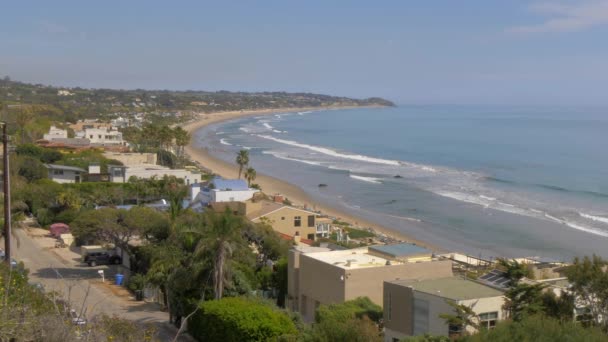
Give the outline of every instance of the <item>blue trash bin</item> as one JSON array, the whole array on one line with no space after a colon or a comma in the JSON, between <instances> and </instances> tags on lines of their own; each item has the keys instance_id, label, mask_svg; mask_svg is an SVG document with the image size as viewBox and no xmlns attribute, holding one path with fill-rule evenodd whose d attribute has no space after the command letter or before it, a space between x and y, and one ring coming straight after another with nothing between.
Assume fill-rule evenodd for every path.
<instances>
[{"instance_id":1,"label":"blue trash bin","mask_svg":"<svg viewBox=\"0 0 608 342\"><path fill-rule=\"evenodd\" d=\"M115 284L121 286L123 282L124 276L125 275L120 274L116 274L115 280Z\"/></svg>"}]
</instances>

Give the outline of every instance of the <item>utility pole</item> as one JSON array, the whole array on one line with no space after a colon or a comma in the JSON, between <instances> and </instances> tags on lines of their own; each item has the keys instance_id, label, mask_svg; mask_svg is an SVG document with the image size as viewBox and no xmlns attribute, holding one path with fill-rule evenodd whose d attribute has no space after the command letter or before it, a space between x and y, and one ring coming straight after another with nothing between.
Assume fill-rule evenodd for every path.
<instances>
[{"instance_id":1,"label":"utility pole","mask_svg":"<svg viewBox=\"0 0 608 342\"><path fill-rule=\"evenodd\" d=\"M5 261L10 267L11 259L11 216L10 193L10 179L9 156L8 146L9 142L7 131L7 122L0 122L3 127L2 132L3 154L3 171L4 175L3 179L4 201L4 228L5 250Z\"/></svg>"}]
</instances>

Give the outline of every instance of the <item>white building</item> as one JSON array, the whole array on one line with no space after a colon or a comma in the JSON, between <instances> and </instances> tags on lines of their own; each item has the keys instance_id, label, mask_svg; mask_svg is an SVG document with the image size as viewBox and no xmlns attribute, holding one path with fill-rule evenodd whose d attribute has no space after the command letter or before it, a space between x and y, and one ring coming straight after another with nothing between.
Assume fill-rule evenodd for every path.
<instances>
[{"instance_id":1,"label":"white building","mask_svg":"<svg viewBox=\"0 0 608 342\"><path fill-rule=\"evenodd\" d=\"M165 176L174 176L179 179L183 179L186 185L198 183L201 179L201 174L190 170L182 169L172 169L160 165L144 164L132 164L127 166L123 165L108 165L109 181L117 183L127 183L131 177L146 179L150 179L155 178L159 179Z\"/></svg>"},{"instance_id":2,"label":"white building","mask_svg":"<svg viewBox=\"0 0 608 342\"><path fill-rule=\"evenodd\" d=\"M43 140L51 141L55 139L66 139L68 138L68 134L67 130L60 129L55 126L51 126L48 133L43 135Z\"/></svg>"},{"instance_id":3,"label":"white building","mask_svg":"<svg viewBox=\"0 0 608 342\"><path fill-rule=\"evenodd\" d=\"M107 145L125 145L126 143L123 139L122 133L112 128L85 128L85 129L76 133L77 137L89 139L91 144L104 146Z\"/></svg>"},{"instance_id":4,"label":"white building","mask_svg":"<svg viewBox=\"0 0 608 342\"><path fill-rule=\"evenodd\" d=\"M206 204L220 202L240 202L252 199L255 193L260 192L257 189L249 188L246 181L238 179L230 180L217 177L212 180L208 185L203 187L199 184L193 184L190 190L191 202L200 202Z\"/></svg>"},{"instance_id":5,"label":"white building","mask_svg":"<svg viewBox=\"0 0 608 342\"><path fill-rule=\"evenodd\" d=\"M455 314L455 309L449 303L468 306L478 316L472 319L479 325L488 329L494 328L499 320L503 320L506 315L503 309L505 298L502 291L477 282L456 277L443 278L420 280L396 280L384 282L384 303L385 341L390 342L397 341L409 336L415 336L427 334L457 338L464 333L464 327L450 325L439 315L444 314ZM473 327L466 327L466 331L470 333L476 332Z\"/></svg>"},{"instance_id":6,"label":"white building","mask_svg":"<svg viewBox=\"0 0 608 342\"><path fill-rule=\"evenodd\" d=\"M85 170L80 168L68 166L52 164L45 164L45 166L48 170L48 178L58 183L81 183L83 175L87 172Z\"/></svg>"}]
</instances>

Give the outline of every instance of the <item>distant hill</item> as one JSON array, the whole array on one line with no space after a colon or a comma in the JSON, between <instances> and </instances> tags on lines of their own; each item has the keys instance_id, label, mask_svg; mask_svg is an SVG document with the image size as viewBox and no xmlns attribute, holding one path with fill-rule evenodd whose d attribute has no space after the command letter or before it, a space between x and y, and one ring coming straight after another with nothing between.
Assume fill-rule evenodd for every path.
<instances>
[{"instance_id":1,"label":"distant hill","mask_svg":"<svg viewBox=\"0 0 608 342\"><path fill-rule=\"evenodd\" d=\"M211 92L205 91L136 90L97 89L73 88L50 86L39 84L30 84L11 80L8 76L0 81L0 103L13 108L22 104L32 105L47 106L49 110L62 113L66 121L72 121L76 119L95 117L105 114L125 112L171 112L187 110L202 112L280 108L341 106L367 106L371 105L386 106L395 106L392 102L381 98L375 97L364 99L357 99L309 93L259 92L254 93L221 91Z\"/></svg>"}]
</instances>

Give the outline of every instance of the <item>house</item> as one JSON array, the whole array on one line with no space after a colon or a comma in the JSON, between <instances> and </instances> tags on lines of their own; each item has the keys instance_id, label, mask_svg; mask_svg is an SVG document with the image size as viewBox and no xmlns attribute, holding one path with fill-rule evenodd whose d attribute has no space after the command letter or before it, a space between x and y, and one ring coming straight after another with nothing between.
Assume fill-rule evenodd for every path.
<instances>
[{"instance_id":1,"label":"house","mask_svg":"<svg viewBox=\"0 0 608 342\"><path fill-rule=\"evenodd\" d=\"M300 313L305 321L309 322L313 321L316 308L322 304L340 303L363 296L369 297L376 304L383 306L383 291L384 281L403 279L415 279L419 280L452 277L452 264L450 260L439 260L435 258L430 250L416 245L405 244L383 245L344 250L326 251L290 249L288 259L288 293L286 303L287 308Z\"/></svg>"},{"instance_id":2,"label":"house","mask_svg":"<svg viewBox=\"0 0 608 342\"><path fill-rule=\"evenodd\" d=\"M83 180L83 176L86 172L85 170L77 167L67 166L64 165L48 164L43 165L48 169L48 178L58 183L79 183Z\"/></svg>"},{"instance_id":3,"label":"house","mask_svg":"<svg viewBox=\"0 0 608 342\"><path fill-rule=\"evenodd\" d=\"M173 176L179 179L182 179L186 185L197 183L201 180L201 174L194 171L182 169L171 169L165 166L149 164L134 164L129 166L123 165L108 165L109 182L120 183L127 183L131 177L146 179L158 178L162 178L165 176Z\"/></svg>"},{"instance_id":4,"label":"house","mask_svg":"<svg viewBox=\"0 0 608 342\"><path fill-rule=\"evenodd\" d=\"M237 179L225 179L218 177L213 179L205 186L198 184L193 184L190 189L191 202L200 202L206 205L206 204L219 202L233 202L246 201L252 199L255 194L260 191L256 189L250 188L245 180Z\"/></svg>"},{"instance_id":5,"label":"house","mask_svg":"<svg viewBox=\"0 0 608 342\"><path fill-rule=\"evenodd\" d=\"M126 145L126 143L123 139L122 132L118 131L113 128L107 128L103 127L101 128L86 128L83 130L76 133L76 137L85 139L89 139L91 144L97 146L120 145Z\"/></svg>"},{"instance_id":6,"label":"house","mask_svg":"<svg viewBox=\"0 0 608 342\"><path fill-rule=\"evenodd\" d=\"M481 326L490 329L494 328L497 322L504 319L506 315L502 308L505 301L504 292L495 288L470 280L454 277L418 280L406 279L384 281L383 305L386 342L398 341L408 336L414 336L428 334L455 338L464 334L463 327L450 325L439 315L443 314L455 314L455 308L449 304L465 305L473 310L477 317L472 319ZM467 332L475 332L474 328L466 327Z\"/></svg>"},{"instance_id":7,"label":"house","mask_svg":"<svg viewBox=\"0 0 608 342\"><path fill-rule=\"evenodd\" d=\"M305 239L314 240L317 235L318 231L325 232L326 225L317 226L317 213L302 209L289 206L279 203L268 201L259 201L257 202L247 203L247 210L246 217L253 222L268 222L276 232L290 236L298 235Z\"/></svg>"},{"instance_id":8,"label":"house","mask_svg":"<svg viewBox=\"0 0 608 342\"><path fill-rule=\"evenodd\" d=\"M68 139L68 134L67 130L60 129L55 126L51 126L48 133L44 134L43 136L43 140L50 141L52 141L56 139Z\"/></svg>"}]
</instances>

